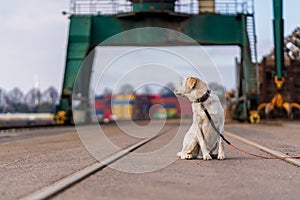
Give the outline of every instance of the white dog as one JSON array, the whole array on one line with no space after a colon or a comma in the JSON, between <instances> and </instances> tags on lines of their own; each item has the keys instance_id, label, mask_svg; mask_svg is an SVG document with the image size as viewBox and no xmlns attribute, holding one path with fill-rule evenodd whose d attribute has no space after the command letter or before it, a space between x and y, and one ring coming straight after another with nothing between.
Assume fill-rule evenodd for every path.
<instances>
[{"instance_id":1,"label":"white dog","mask_svg":"<svg viewBox=\"0 0 300 200\"><path fill-rule=\"evenodd\" d=\"M221 160L225 159L224 149L223 145L223 141L219 134L213 128L201 105L202 104L204 105L211 117L216 127L222 135L224 132L224 111L220 101L217 95L210 91L207 85L201 80L197 78L193 77L188 77L179 86L174 89L174 93L179 96L184 96L188 98L192 103L193 118L193 122L190 128L186 134L183 141L183 146L182 151L176 154L182 159L190 159L197 158L198 156L203 158L203 160L212 160L211 153L218 147L218 154L217 158Z\"/></svg>"}]
</instances>

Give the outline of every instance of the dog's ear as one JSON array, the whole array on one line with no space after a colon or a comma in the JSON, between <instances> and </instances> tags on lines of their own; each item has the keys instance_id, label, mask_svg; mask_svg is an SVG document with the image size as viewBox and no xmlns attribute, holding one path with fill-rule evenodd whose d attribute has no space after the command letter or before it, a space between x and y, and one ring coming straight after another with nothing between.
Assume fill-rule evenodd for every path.
<instances>
[{"instance_id":1,"label":"dog's ear","mask_svg":"<svg viewBox=\"0 0 300 200\"><path fill-rule=\"evenodd\" d=\"M189 92L196 86L197 82L197 78L193 77L189 77L188 79L187 77L186 84L186 91Z\"/></svg>"}]
</instances>

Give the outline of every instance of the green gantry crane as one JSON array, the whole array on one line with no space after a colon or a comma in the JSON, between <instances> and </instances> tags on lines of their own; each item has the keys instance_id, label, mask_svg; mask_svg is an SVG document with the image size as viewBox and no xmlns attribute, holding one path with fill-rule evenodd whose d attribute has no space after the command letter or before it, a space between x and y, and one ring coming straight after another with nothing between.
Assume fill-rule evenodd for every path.
<instances>
[{"instance_id":1,"label":"green gantry crane","mask_svg":"<svg viewBox=\"0 0 300 200\"><path fill-rule=\"evenodd\" d=\"M114 35L130 29L145 27L159 27L171 29L187 35L202 45L236 45L240 47L241 51L241 58L237 64L238 90L238 102L234 114L234 118L240 120L248 120L250 111L257 109L258 93L256 42L254 12L254 5L253 0L192 0L188 1L182 0L131 0L122 2L114 0L106 0L102 1L92 0L71 0L71 11L69 14L70 23L64 77L60 102L56 109L56 122L59 124L65 124L72 123L72 93L75 80L81 65L86 56L100 43ZM83 77L78 77L81 81L82 92L81 94L83 98L89 98L89 85L91 69L87 69L87 74ZM136 45L140 46L149 45L148 40L141 36L139 41L134 44L127 42L110 44L117 46ZM163 37L159 40L153 38L149 41L156 41L152 45L156 46L161 44L165 45L169 42ZM86 110L86 122L89 119L88 104L87 100L85 104ZM104 9L110 6L111 10L108 12ZM90 64L91 68L93 59L89 59Z\"/></svg>"}]
</instances>

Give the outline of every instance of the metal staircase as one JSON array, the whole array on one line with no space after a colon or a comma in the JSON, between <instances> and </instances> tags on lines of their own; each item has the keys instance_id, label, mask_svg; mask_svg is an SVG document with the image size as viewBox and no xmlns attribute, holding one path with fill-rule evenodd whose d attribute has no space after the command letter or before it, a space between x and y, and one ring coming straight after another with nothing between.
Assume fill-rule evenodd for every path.
<instances>
[{"instance_id":1,"label":"metal staircase","mask_svg":"<svg viewBox=\"0 0 300 200\"><path fill-rule=\"evenodd\" d=\"M257 53L256 36L255 25L255 21L254 16L255 15L251 14L245 16L245 23L246 27L245 40L244 50L245 50L244 63L246 68L245 73L245 78L248 82L246 90L248 92L252 90L258 91L258 74Z\"/></svg>"},{"instance_id":2,"label":"metal staircase","mask_svg":"<svg viewBox=\"0 0 300 200\"><path fill-rule=\"evenodd\" d=\"M256 36L253 0L248 0L250 1L246 1L247 8L242 17L243 23L243 37L242 56L241 63L237 66L239 67L238 72L238 87L239 94L238 105L235 112L234 118L243 121L248 119L251 110L256 110L258 103L259 82L258 73L259 72L258 67L257 57Z\"/></svg>"},{"instance_id":3,"label":"metal staircase","mask_svg":"<svg viewBox=\"0 0 300 200\"><path fill-rule=\"evenodd\" d=\"M253 14L252 14L248 16L247 17L247 31L250 45L251 53L251 58L253 63L257 63L257 41L256 34L255 23L255 19Z\"/></svg>"}]
</instances>

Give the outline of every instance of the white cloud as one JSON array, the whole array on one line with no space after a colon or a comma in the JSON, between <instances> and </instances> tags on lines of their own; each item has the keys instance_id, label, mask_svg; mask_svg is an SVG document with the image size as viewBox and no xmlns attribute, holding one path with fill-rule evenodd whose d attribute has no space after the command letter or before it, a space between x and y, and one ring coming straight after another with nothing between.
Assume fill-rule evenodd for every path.
<instances>
[{"instance_id":1,"label":"white cloud","mask_svg":"<svg viewBox=\"0 0 300 200\"><path fill-rule=\"evenodd\" d=\"M2 27L0 31L1 36L0 39L1 46L0 47L1 62L0 73L3 76L0 80L0 87L8 90L16 86L20 87L25 92L29 90L34 85L34 75L38 74L41 84L41 89L45 89L51 85L60 88L62 81L64 62L64 58L66 46L67 36L68 20L61 15L61 11L68 6L69 1L46 1L31 0L27 1L16 1L10 2L7 6L11 9L9 13L0 13ZM2 4L2 8L6 6Z\"/></svg>"}]
</instances>

